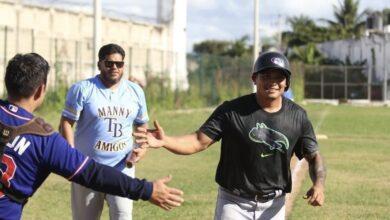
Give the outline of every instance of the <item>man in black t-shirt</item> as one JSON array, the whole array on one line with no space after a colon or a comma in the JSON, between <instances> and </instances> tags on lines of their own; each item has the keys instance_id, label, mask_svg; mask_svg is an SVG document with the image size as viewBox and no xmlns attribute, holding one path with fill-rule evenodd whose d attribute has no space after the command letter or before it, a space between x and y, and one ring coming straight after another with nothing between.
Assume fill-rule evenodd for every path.
<instances>
[{"instance_id":1,"label":"man in black t-shirt","mask_svg":"<svg viewBox=\"0 0 390 220\"><path fill-rule=\"evenodd\" d=\"M204 150L217 141L221 140L221 153L216 175L216 182L220 185L218 196L215 219L285 219L285 193L291 192L291 182L290 161L293 153L300 159L305 158L309 163L309 170L313 185L306 194L309 204L320 207L324 202L324 185L326 173L322 158L319 153L318 146L311 122L310 122L304 109L288 99L283 97L283 93L289 88L291 74L288 61L284 55L276 52L268 52L260 55L254 66L252 79L258 89L256 93L243 96L233 100L225 102L217 108L199 130L191 134L176 137L166 136L161 126L155 121L156 130L150 131L140 128L134 135L139 143L148 143L150 147L164 147L175 154L192 154Z\"/></svg>"}]
</instances>

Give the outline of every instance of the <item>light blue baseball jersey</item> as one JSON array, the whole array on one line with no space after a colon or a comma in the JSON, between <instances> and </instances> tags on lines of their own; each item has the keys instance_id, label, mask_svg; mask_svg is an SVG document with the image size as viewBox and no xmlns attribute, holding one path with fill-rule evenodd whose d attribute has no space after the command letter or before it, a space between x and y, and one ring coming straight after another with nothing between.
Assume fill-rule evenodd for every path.
<instances>
[{"instance_id":1,"label":"light blue baseball jersey","mask_svg":"<svg viewBox=\"0 0 390 220\"><path fill-rule=\"evenodd\" d=\"M105 87L98 76L78 82L71 87L68 92L64 109L62 113L63 116L77 122L75 134L75 147L85 154L96 160L97 162L121 169L124 167L126 155L132 152L133 146L133 142L132 135L133 125L138 125L145 124L149 120L147 110L144 92L141 87L136 84L125 79L121 80L119 86L113 90Z\"/></svg>"}]
</instances>

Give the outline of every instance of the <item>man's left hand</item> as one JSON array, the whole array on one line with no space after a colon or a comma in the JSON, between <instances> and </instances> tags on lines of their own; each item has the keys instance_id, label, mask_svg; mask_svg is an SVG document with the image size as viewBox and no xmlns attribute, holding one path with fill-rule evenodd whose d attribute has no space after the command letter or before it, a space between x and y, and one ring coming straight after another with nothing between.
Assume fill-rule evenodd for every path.
<instances>
[{"instance_id":1,"label":"man's left hand","mask_svg":"<svg viewBox=\"0 0 390 220\"><path fill-rule=\"evenodd\" d=\"M305 197L304 195L304 199L308 199L308 203L313 206L322 206L324 203L325 196L324 195L324 187L319 185L313 185L307 192Z\"/></svg>"},{"instance_id":2,"label":"man's left hand","mask_svg":"<svg viewBox=\"0 0 390 220\"><path fill-rule=\"evenodd\" d=\"M140 147L133 149L131 155L126 158L126 164L128 167L132 167L134 165L146 155L147 149L146 145L141 145Z\"/></svg>"}]
</instances>

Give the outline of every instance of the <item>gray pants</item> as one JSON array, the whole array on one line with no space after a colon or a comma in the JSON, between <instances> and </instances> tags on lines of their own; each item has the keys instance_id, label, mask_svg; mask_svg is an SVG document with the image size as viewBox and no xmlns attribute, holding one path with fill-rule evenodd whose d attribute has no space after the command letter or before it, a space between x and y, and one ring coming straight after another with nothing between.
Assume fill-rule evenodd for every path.
<instances>
[{"instance_id":1,"label":"gray pants","mask_svg":"<svg viewBox=\"0 0 390 220\"><path fill-rule=\"evenodd\" d=\"M133 201L127 198L112 195L94 191L94 190L84 187L75 183L72 183L71 190L72 214L73 220L98 220L100 219L104 204L104 200L108 203L110 220L132 220L132 215ZM135 168L126 168L121 171L129 176L134 177Z\"/></svg>"},{"instance_id":2,"label":"gray pants","mask_svg":"<svg viewBox=\"0 0 390 220\"><path fill-rule=\"evenodd\" d=\"M224 189L220 187L218 191L218 195L216 207L214 220L266 220L270 219L277 220L285 220L285 196L284 194L274 199L270 200L266 202L259 202L240 197L231 193Z\"/></svg>"}]
</instances>

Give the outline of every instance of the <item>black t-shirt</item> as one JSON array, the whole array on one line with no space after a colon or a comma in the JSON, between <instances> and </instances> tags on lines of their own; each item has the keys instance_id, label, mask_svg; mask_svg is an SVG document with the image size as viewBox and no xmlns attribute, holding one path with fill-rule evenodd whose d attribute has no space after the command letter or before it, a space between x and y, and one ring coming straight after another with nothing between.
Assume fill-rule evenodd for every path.
<instances>
[{"instance_id":1,"label":"black t-shirt","mask_svg":"<svg viewBox=\"0 0 390 220\"><path fill-rule=\"evenodd\" d=\"M310 154L317 151L318 147L312 125L308 119L305 110L290 100L283 98L282 107L278 112L272 113L266 112L257 104L255 94L250 94L238 98L234 100L225 102L217 108L199 130L215 141L222 139L220 160L218 166L216 176L216 182L221 186L232 191L237 191L248 194L264 193L268 193L274 190L280 189L286 192L291 192L291 181L290 162L292 154L295 153L301 160L305 154Z\"/></svg>"}]
</instances>

